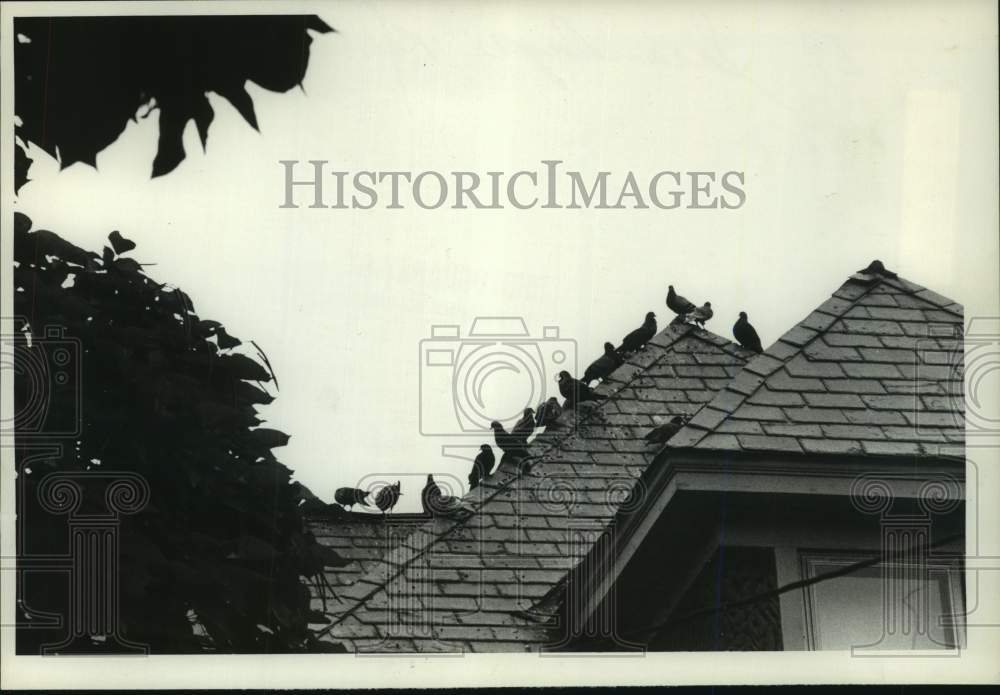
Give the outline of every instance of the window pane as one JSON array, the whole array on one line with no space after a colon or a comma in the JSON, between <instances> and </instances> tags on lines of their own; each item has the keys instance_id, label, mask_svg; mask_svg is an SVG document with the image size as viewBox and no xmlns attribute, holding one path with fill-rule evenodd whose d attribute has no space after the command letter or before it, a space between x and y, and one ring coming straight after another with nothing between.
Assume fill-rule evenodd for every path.
<instances>
[{"instance_id":1,"label":"window pane","mask_svg":"<svg viewBox=\"0 0 1000 695\"><path fill-rule=\"evenodd\" d=\"M911 576L905 579L900 576L905 570L898 567L872 567L844 576L822 581L812 586L809 593L814 649L849 649L853 647L894 650L919 650L953 648L953 628L941 625L941 615L952 613L947 572L939 570L930 571L923 580ZM854 562L854 558L845 560L815 559L808 561L809 573L812 577L841 568Z\"/></svg>"}]
</instances>

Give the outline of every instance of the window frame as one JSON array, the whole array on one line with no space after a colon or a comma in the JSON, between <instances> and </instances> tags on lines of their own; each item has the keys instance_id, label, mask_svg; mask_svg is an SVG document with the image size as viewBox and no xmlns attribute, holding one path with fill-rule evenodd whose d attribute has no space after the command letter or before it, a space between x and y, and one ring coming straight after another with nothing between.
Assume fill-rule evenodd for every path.
<instances>
[{"instance_id":1,"label":"window frame","mask_svg":"<svg viewBox=\"0 0 1000 695\"><path fill-rule=\"evenodd\" d=\"M947 653L966 648L966 634L963 617L965 613L964 596L962 583L963 573L960 561L952 559L930 557L923 560L929 575L943 575L945 583L945 594L948 604L941 615L946 618L945 627L951 630L954 644L941 646L932 650L911 650L922 652L930 651ZM802 580L815 578L815 566L821 564L846 567L864 560L870 560L880 552L857 549L801 549L796 550L799 575ZM803 587L801 603L804 642L803 649L811 651L840 651L835 648L821 647L818 626L818 614L814 584ZM906 567L908 563L897 561L883 561L873 566L877 569ZM852 648L876 654L886 654L894 651L889 649L865 648L865 645L856 645Z\"/></svg>"}]
</instances>

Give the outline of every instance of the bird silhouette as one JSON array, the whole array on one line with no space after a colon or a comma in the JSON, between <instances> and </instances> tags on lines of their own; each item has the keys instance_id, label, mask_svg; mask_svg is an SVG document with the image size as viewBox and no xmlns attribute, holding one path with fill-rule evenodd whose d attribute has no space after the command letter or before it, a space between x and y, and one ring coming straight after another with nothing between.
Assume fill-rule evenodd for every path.
<instances>
[{"instance_id":1,"label":"bird silhouette","mask_svg":"<svg viewBox=\"0 0 1000 695\"><path fill-rule=\"evenodd\" d=\"M573 408L579 403L589 401L604 400L606 396L595 393L588 385L572 377L567 371L563 370L558 375L560 393L566 400L566 408Z\"/></svg>"},{"instance_id":2,"label":"bird silhouette","mask_svg":"<svg viewBox=\"0 0 1000 695\"><path fill-rule=\"evenodd\" d=\"M733 327L733 335L742 347L757 353L763 352L763 350L760 339L753 325L749 323L747 313L740 311L739 318Z\"/></svg>"},{"instance_id":3,"label":"bird silhouette","mask_svg":"<svg viewBox=\"0 0 1000 695\"><path fill-rule=\"evenodd\" d=\"M673 285L669 285L666 303L669 309L679 316L683 317L695 310L696 306L686 298L676 293L674 289Z\"/></svg>"},{"instance_id":4,"label":"bird silhouette","mask_svg":"<svg viewBox=\"0 0 1000 695\"><path fill-rule=\"evenodd\" d=\"M424 513L434 517L454 517L471 515L473 510L464 506L459 498L452 496L445 496L440 487L434 480L433 475L428 474L426 483L421 493L421 501Z\"/></svg>"},{"instance_id":5,"label":"bird silhouette","mask_svg":"<svg viewBox=\"0 0 1000 695\"><path fill-rule=\"evenodd\" d=\"M618 350L619 354L624 354L633 353L644 348L648 341L656 335L657 327L654 312L648 312L642 325L625 336L621 345Z\"/></svg>"},{"instance_id":6,"label":"bird silhouette","mask_svg":"<svg viewBox=\"0 0 1000 695\"><path fill-rule=\"evenodd\" d=\"M889 278L898 278L897 274L891 271L887 270L882 261L875 259L866 268L856 271L861 274L872 275L880 275Z\"/></svg>"},{"instance_id":7,"label":"bird silhouette","mask_svg":"<svg viewBox=\"0 0 1000 695\"><path fill-rule=\"evenodd\" d=\"M686 418L682 416L674 416L669 421L654 428L647 433L644 438L647 442L660 444L665 443L686 424Z\"/></svg>"},{"instance_id":8,"label":"bird silhouette","mask_svg":"<svg viewBox=\"0 0 1000 695\"><path fill-rule=\"evenodd\" d=\"M518 435L507 432L499 421L492 421L490 426L494 433L495 442L498 448L505 454L521 454L525 453L526 441Z\"/></svg>"},{"instance_id":9,"label":"bird silhouette","mask_svg":"<svg viewBox=\"0 0 1000 695\"><path fill-rule=\"evenodd\" d=\"M440 500L443 494L439 487L434 480L433 475L428 474L426 483L421 493L421 502L423 510L425 514L432 515L435 509L440 509Z\"/></svg>"},{"instance_id":10,"label":"bird silhouette","mask_svg":"<svg viewBox=\"0 0 1000 695\"><path fill-rule=\"evenodd\" d=\"M469 490L475 489L491 472L495 463L495 456L490 445L485 444L480 446L480 452L474 460L473 467L468 476L469 486Z\"/></svg>"},{"instance_id":11,"label":"bird silhouette","mask_svg":"<svg viewBox=\"0 0 1000 695\"><path fill-rule=\"evenodd\" d=\"M533 434L535 427L535 413L531 407L524 409L522 418L512 427L511 434L522 438L526 447L528 438Z\"/></svg>"},{"instance_id":12,"label":"bird silhouette","mask_svg":"<svg viewBox=\"0 0 1000 695\"><path fill-rule=\"evenodd\" d=\"M536 425L540 427L549 427L555 424L562 413L562 407L559 403L557 398L551 397L538 406L536 413Z\"/></svg>"},{"instance_id":13,"label":"bird silhouette","mask_svg":"<svg viewBox=\"0 0 1000 695\"><path fill-rule=\"evenodd\" d=\"M356 504L360 504L364 506L369 506L366 499L371 492L355 488L343 487L336 490L334 494L335 502L349 509Z\"/></svg>"},{"instance_id":14,"label":"bird silhouette","mask_svg":"<svg viewBox=\"0 0 1000 695\"><path fill-rule=\"evenodd\" d=\"M386 485L381 488L376 496L375 503L378 508L382 511L383 516L397 504L402 494L400 490L400 480L391 485Z\"/></svg>"},{"instance_id":15,"label":"bird silhouette","mask_svg":"<svg viewBox=\"0 0 1000 695\"><path fill-rule=\"evenodd\" d=\"M706 322L712 318L714 314L710 302L706 302L700 307L698 307L688 314L688 319L693 321L702 328L704 328Z\"/></svg>"},{"instance_id":16,"label":"bird silhouette","mask_svg":"<svg viewBox=\"0 0 1000 695\"><path fill-rule=\"evenodd\" d=\"M610 342L604 342L604 354L589 365L584 374L582 381L588 385L595 380L599 379L603 380L606 378L623 363L623 359Z\"/></svg>"}]
</instances>

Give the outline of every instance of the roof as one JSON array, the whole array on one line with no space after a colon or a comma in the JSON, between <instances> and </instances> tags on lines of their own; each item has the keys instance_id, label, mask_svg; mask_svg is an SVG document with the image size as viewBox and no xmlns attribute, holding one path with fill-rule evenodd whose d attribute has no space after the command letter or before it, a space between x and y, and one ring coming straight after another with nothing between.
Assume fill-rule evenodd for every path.
<instances>
[{"instance_id":1,"label":"roof","mask_svg":"<svg viewBox=\"0 0 1000 695\"><path fill-rule=\"evenodd\" d=\"M938 457L943 446L953 448L964 445L963 346L963 308L959 304L904 279L856 273L825 302L760 355L754 357L736 377L668 443L667 449L794 454L858 454L875 456Z\"/></svg>"},{"instance_id":2,"label":"roof","mask_svg":"<svg viewBox=\"0 0 1000 695\"><path fill-rule=\"evenodd\" d=\"M348 563L342 567L327 567L324 572L328 590L332 590L335 595L372 569L384 555L392 543L400 541L428 520L428 516L421 514L394 514L383 519L382 515L371 513L352 513L342 512L331 518L326 515L307 516L307 526L319 542L334 549Z\"/></svg>"},{"instance_id":3,"label":"roof","mask_svg":"<svg viewBox=\"0 0 1000 695\"><path fill-rule=\"evenodd\" d=\"M591 408L565 412L559 422L532 440L526 472L505 457L491 477L465 498L476 513L462 521L435 518L399 535L392 521L348 532L344 541L339 526L316 534L322 542L339 543L357 558L357 566L329 570L328 581L338 589L336 599L312 604L331 621L317 627L321 636L360 652L534 651L558 642L558 612L566 602L567 580L576 569L583 573L616 518L642 512L634 504L645 478L668 454L803 457L825 455L927 459L964 445L962 306L905 279L858 273L762 354L755 355L723 338L690 325L668 326L596 389L609 397ZM695 416L666 446L649 446L643 437L651 428L678 414Z\"/></svg>"},{"instance_id":4,"label":"roof","mask_svg":"<svg viewBox=\"0 0 1000 695\"><path fill-rule=\"evenodd\" d=\"M586 410L565 412L558 423L533 440L529 449L530 468L524 473L505 457L493 475L465 498L477 511L466 520L435 519L422 524L377 561L360 558L361 573L332 600L312 606L326 613L331 622L319 628L323 638L343 643L350 649L385 652L478 651L519 651L535 649L553 640L550 628L524 612L552 593L594 545L594 536L602 532L624 505L637 481L658 452L642 438L651 428L675 415L693 415L739 372L751 353L725 339L689 325L668 326L597 388L609 398Z\"/></svg>"}]
</instances>

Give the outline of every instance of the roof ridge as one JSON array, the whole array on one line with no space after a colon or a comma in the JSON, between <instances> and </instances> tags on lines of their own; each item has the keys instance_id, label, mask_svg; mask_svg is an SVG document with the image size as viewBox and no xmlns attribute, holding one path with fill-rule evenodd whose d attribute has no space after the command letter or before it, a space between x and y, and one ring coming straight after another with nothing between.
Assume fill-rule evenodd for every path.
<instances>
[{"instance_id":1,"label":"roof ridge","mask_svg":"<svg viewBox=\"0 0 1000 695\"><path fill-rule=\"evenodd\" d=\"M802 353L807 346L857 304L858 300L867 295L889 278L877 275L875 281L866 282L857 277L870 277L856 272L827 299L781 336L768 348L746 362L740 372L691 418L660 450L694 447L710 434L740 406L758 391L768 377L798 354ZM912 283L914 287L924 291L930 291Z\"/></svg>"},{"instance_id":2,"label":"roof ridge","mask_svg":"<svg viewBox=\"0 0 1000 695\"><path fill-rule=\"evenodd\" d=\"M885 294L876 290L884 285L893 288L895 296L913 296L918 303L903 306L927 305L922 320L929 324L938 321L950 322L948 318L930 318L926 311L938 311L961 322L964 318L962 306L946 297L898 276L890 277L880 274L868 274L860 271L853 274L826 300L779 338L765 351L746 362L742 369L661 449L685 449L707 444L706 438L717 433L721 426L761 390L779 369L788 370L794 359L803 354L808 361L810 347L814 341L824 336L839 322L848 320L848 314L857 307L868 304L867 297ZM890 318L882 314L870 314L885 305L880 297L875 309L860 308L863 317L859 322L874 324L869 328L857 328L860 333L870 332L881 319ZM898 352L899 345L892 345L886 354ZM883 424L897 424L888 422L889 416L882 415ZM884 311L913 311L913 309L886 309ZM833 398L849 399L848 395ZM858 406L863 402L855 396ZM853 348L833 348L851 351ZM873 423L879 417L871 417Z\"/></svg>"},{"instance_id":3,"label":"roof ridge","mask_svg":"<svg viewBox=\"0 0 1000 695\"><path fill-rule=\"evenodd\" d=\"M414 538L437 523L433 517L416 529L400 545L413 551L406 554L400 563L389 560L392 550L380 560L382 565L394 565L397 569L378 581L372 581L367 578L381 573L381 566L363 573L343 595L354 599L351 605L317 633L318 638L325 635L349 617L375 595L404 573L411 564L437 544L443 541L458 528L462 527L490 502L507 490L516 482L531 478L544 480L544 476L528 475L528 470L521 469L499 484L489 496L480 500L475 509L475 513L466 518L458 520L440 532L434 534L418 548L412 544L418 541ZM666 350L682 338L689 335L719 347L733 343L724 338L706 330L686 324L670 324L652 338L649 343L665 350L646 364L629 363L645 351L635 352L603 382L597 388L617 381L620 386L607 394L607 398L587 410L583 417L565 431L561 437L545 442L546 446L538 453L518 461L518 469L527 460L539 460L552 450L557 449L613 400L613 396L626 389L670 351ZM614 375L629 366L636 368L626 380L614 380ZM578 413L576 409L567 409L556 422L561 422L568 412ZM358 586L362 593L358 596L352 596L350 590ZM540 436L550 433L548 427ZM718 340L713 340L707 336L713 336ZM539 440L537 435L532 444Z\"/></svg>"},{"instance_id":4,"label":"roof ridge","mask_svg":"<svg viewBox=\"0 0 1000 695\"><path fill-rule=\"evenodd\" d=\"M960 317L964 317L964 309L963 305L947 297L900 276L890 278L879 276L882 281L918 298L943 310Z\"/></svg>"}]
</instances>

